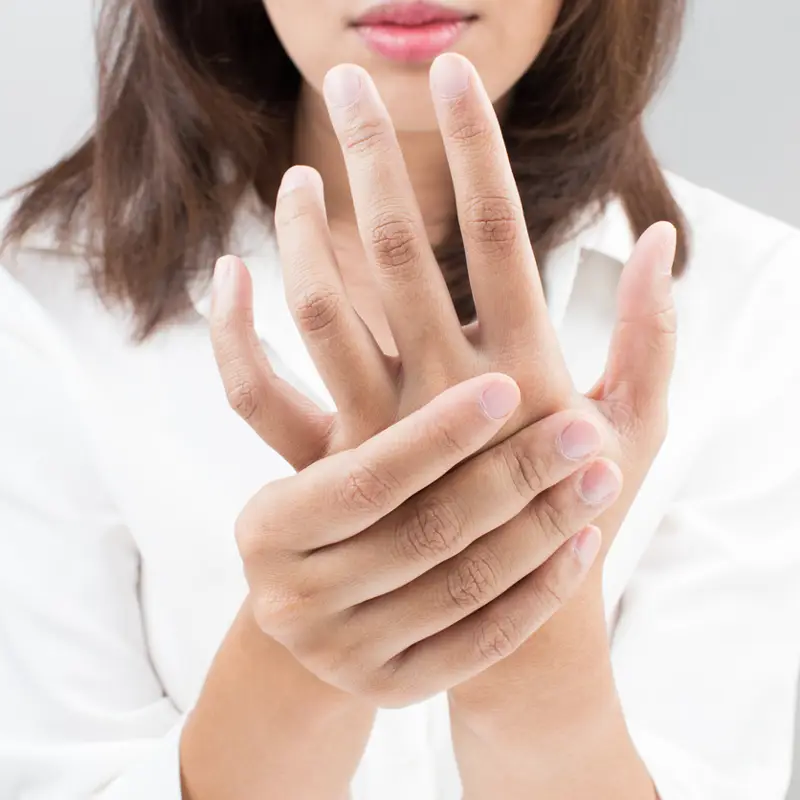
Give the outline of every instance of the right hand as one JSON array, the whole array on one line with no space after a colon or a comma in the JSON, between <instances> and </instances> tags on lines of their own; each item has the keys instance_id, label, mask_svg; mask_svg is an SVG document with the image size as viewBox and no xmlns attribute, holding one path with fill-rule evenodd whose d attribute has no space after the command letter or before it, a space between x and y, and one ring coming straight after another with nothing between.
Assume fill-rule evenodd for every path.
<instances>
[{"instance_id":1,"label":"right hand","mask_svg":"<svg viewBox=\"0 0 800 800\"><path fill-rule=\"evenodd\" d=\"M499 432L519 404L519 389L512 379L500 374L486 374L452 387L417 411L357 447L321 459L293 476L267 485L247 504L237 523L237 539L250 589L250 603L257 625L321 680L380 706L402 706L455 686L508 655L554 614L580 584L600 545L600 532L589 524L616 496L594 505L580 491L597 480L598 471L619 472L615 465L592 454L570 460L560 447L561 435L571 424L592 425L584 412L570 410L551 415L476 456ZM529 520L534 542L513 530L505 537L495 535L490 549L480 538L521 514Z\"/></svg>"}]
</instances>

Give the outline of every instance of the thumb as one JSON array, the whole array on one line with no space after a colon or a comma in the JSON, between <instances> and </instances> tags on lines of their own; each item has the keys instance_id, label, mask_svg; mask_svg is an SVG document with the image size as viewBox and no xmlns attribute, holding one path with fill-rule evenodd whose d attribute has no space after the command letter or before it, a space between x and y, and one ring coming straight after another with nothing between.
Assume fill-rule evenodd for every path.
<instances>
[{"instance_id":1,"label":"thumb","mask_svg":"<svg viewBox=\"0 0 800 800\"><path fill-rule=\"evenodd\" d=\"M274 373L254 329L253 318L252 283L249 272L241 260L227 255L218 261L215 269L210 319L212 347L229 403L262 439L299 471L324 455L334 418Z\"/></svg>"},{"instance_id":2,"label":"thumb","mask_svg":"<svg viewBox=\"0 0 800 800\"><path fill-rule=\"evenodd\" d=\"M590 395L594 399L606 402L614 422L623 422L624 426L647 427L665 417L667 394L675 360L676 338L676 313L672 289L672 268L675 256L677 235L675 227L667 222L659 222L647 229L640 238L621 276L617 296L617 318L604 375ZM613 419L622 414L625 420Z\"/></svg>"}]
</instances>

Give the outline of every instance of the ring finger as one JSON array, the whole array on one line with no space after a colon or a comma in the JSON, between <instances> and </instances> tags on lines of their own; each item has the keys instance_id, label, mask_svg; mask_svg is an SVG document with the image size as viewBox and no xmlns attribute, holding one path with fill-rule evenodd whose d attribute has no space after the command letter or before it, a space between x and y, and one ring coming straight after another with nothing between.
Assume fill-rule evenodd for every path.
<instances>
[{"instance_id":1,"label":"ring finger","mask_svg":"<svg viewBox=\"0 0 800 800\"><path fill-rule=\"evenodd\" d=\"M394 686L403 686L407 696L423 696L457 686L509 656L561 609L582 583L600 548L601 532L596 526L588 525L562 545L541 567L525 577L488 605L431 638L423 641L403 652L384 667Z\"/></svg>"},{"instance_id":2,"label":"ring finger","mask_svg":"<svg viewBox=\"0 0 800 800\"><path fill-rule=\"evenodd\" d=\"M576 533L588 525L615 501L621 489L621 472L614 463L606 459L599 459L541 494L521 513L503 526L480 538L459 554L394 592L375 599L354 610L353 621L357 628L392 632L391 640L386 640L386 660L410 647L451 627L491 603L544 564Z\"/></svg>"},{"instance_id":3,"label":"ring finger","mask_svg":"<svg viewBox=\"0 0 800 800\"><path fill-rule=\"evenodd\" d=\"M326 219L321 178L315 170L304 166L294 166L284 176L276 203L275 222L285 279L287 302L306 345L333 399L350 436L367 438L375 432L375 422L386 419L395 404L395 387L384 357L371 334L349 301L338 268ZM367 410L363 403L364 396L372 399ZM370 414L373 419L364 419L365 414Z\"/></svg>"},{"instance_id":4,"label":"ring finger","mask_svg":"<svg viewBox=\"0 0 800 800\"><path fill-rule=\"evenodd\" d=\"M536 497L585 466L601 450L602 438L595 424L572 411L555 413L517 433L504 442L459 466L449 475L425 489L359 536L313 551L307 558L307 568L318 575L336 576L326 594L328 607L351 608L378 597L395 597L393 593L444 562L449 562L477 539L516 517Z\"/></svg>"}]
</instances>

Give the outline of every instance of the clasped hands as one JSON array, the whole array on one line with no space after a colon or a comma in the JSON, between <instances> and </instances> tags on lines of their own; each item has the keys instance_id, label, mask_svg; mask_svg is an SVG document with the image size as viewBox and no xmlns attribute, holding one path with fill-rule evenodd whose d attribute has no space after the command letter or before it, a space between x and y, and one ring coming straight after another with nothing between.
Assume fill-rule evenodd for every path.
<instances>
[{"instance_id":1,"label":"clasped hands","mask_svg":"<svg viewBox=\"0 0 800 800\"><path fill-rule=\"evenodd\" d=\"M246 267L232 256L219 260L215 274L211 340L229 400L255 431L297 469L297 475L264 486L241 513L236 531L257 624L322 681L383 706L401 706L462 685L516 652L579 588L594 562L600 565L665 435L668 388L675 351L675 315L670 284L676 232L669 223L655 223L639 240L619 282L617 320L604 373L588 396L574 388L549 319L539 274L497 117L475 70L462 56L440 56L431 69L431 89L451 171L478 321L462 328L434 257L389 116L365 70L349 65L336 66L325 79L325 99L344 155L361 239L375 273L398 356L385 356L346 296L330 237L319 175L307 166L289 169L279 192L275 218L288 301L309 350L338 408L335 414L322 410L274 374L253 331L251 289Z\"/></svg>"}]
</instances>

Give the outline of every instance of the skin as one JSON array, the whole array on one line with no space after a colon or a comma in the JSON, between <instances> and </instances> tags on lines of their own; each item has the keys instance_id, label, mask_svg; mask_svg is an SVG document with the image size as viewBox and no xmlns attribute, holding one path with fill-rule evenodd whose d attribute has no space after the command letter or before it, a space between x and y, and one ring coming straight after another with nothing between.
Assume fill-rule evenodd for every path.
<instances>
[{"instance_id":1,"label":"skin","mask_svg":"<svg viewBox=\"0 0 800 800\"><path fill-rule=\"evenodd\" d=\"M395 129L377 88L363 68L338 67L322 82L330 121L314 152L321 155L333 140L344 157L325 160L331 180L304 166L289 170L279 195L276 222L291 309L340 412L330 416L274 376L253 333L249 278L241 261L227 257L217 267L211 339L231 403L262 438L298 468L297 476L265 487L242 512L236 532L252 594L220 652L182 739L182 766L187 797L250 798L281 787L282 797L342 798L360 757L375 707L403 705L448 690L454 741L466 797L652 800L656 791L629 738L613 683L600 587L603 559L662 441L666 428L666 396L675 350L670 270L676 241L673 227L659 223L643 235L620 280L618 320L605 373L586 397L573 388L552 329L492 102L508 90L496 75L485 89L469 61L446 55L435 62L430 80L440 148L449 164L480 322L460 328L433 258L425 200L406 150L406 134ZM276 1L267 5L290 54L302 58L292 46L289 5ZM504 391L517 402L496 420L488 419L486 398ZM415 84L418 74L387 77L389 93ZM312 777L302 767L309 747L320 756ZM548 4L511 3L507 6L547 15ZM425 117L419 116L407 140L420 145ZM299 63L313 93L315 63ZM310 125L297 138L308 146L315 128ZM343 168L348 202L340 201ZM300 117L310 119L310 101Z\"/></svg>"}]
</instances>

